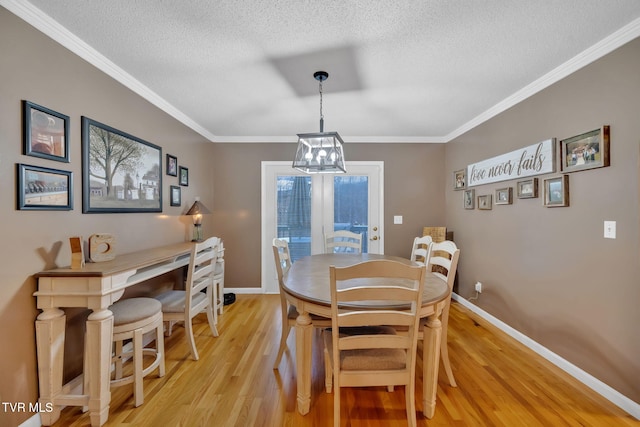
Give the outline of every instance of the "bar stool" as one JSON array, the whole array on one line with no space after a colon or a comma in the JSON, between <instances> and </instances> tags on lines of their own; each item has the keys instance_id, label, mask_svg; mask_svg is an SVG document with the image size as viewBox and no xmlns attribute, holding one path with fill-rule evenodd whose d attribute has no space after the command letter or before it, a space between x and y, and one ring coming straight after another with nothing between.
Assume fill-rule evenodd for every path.
<instances>
[{"instance_id":1,"label":"bar stool","mask_svg":"<svg viewBox=\"0 0 640 427\"><path fill-rule=\"evenodd\" d=\"M158 367L158 376L163 377L165 373L164 354L164 341L162 307L160 302L152 298L130 298L116 302L109 308L113 313L114 318L113 339L115 349L112 361L115 366L115 377L111 382L111 386L119 386L134 383L134 398L136 408L144 403L143 378ZM144 335L155 330L156 336L156 348L144 348L143 339ZM133 357L133 374L125 377L122 376L122 370L123 360ZM123 352L123 340L132 339L133 351ZM154 356L154 360L147 368L143 368L143 359L145 355Z\"/></svg>"}]
</instances>

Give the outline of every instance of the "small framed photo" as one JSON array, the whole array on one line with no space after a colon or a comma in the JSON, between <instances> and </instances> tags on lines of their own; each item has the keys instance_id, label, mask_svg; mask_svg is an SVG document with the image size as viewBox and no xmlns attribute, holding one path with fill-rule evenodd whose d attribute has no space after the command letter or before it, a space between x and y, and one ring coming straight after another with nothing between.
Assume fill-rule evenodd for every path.
<instances>
[{"instance_id":1,"label":"small framed photo","mask_svg":"<svg viewBox=\"0 0 640 427\"><path fill-rule=\"evenodd\" d=\"M561 159L561 168L563 172L571 172L609 166L609 147L610 143L609 132L609 126L605 125L598 129L560 141Z\"/></svg>"},{"instance_id":2,"label":"small framed photo","mask_svg":"<svg viewBox=\"0 0 640 427\"><path fill-rule=\"evenodd\" d=\"M170 185L170 206L181 206L181 187L172 185L171 187Z\"/></svg>"},{"instance_id":3,"label":"small framed photo","mask_svg":"<svg viewBox=\"0 0 640 427\"><path fill-rule=\"evenodd\" d=\"M18 197L17 204L17 210L73 210L73 172L21 164L17 164L17 181L18 185L17 192Z\"/></svg>"},{"instance_id":4,"label":"small framed photo","mask_svg":"<svg viewBox=\"0 0 640 427\"><path fill-rule=\"evenodd\" d=\"M481 210L491 210L492 208L492 195L490 194L485 194L487 195L482 195L478 196L478 209Z\"/></svg>"},{"instance_id":5,"label":"small framed photo","mask_svg":"<svg viewBox=\"0 0 640 427\"><path fill-rule=\"evenodd\" d=\"M496 189L495 194L495 204L498 205L507 205L512 204L512 187L505 187L507 188Z\"/></svg>"},{"instance_id":6,"label":"small framed photo","mask_svg":"<svg viewBox=\"0 0 640 427\"><path fill-rule=\"evenodd\" d=\"M23 154L68 163L69 161L69 128L70 118L67 116L31 102L23 100Z\"/></svg>"},{"instance_id":7,"label":"small framed photo","mask_svg":"<svg viewBox=\"0 0 640 427\"><path fill-rule=\"evenodd\" d=\"M189 175L188 168L181 166L179 168L179 184L182 186L188 186L189 184Z\"/></svg>"},{"instance_id":8,"label":"small framed photo","mask_svg":"<svg viewBox=\"0 0 640 427\"><path fill-rule=\"evenodd\" d=\"M468 189L470 190L465 190L463 194L463 205L464 209L475 209L475 190L473 189Z\"/></svg>"},{"instance_id":9,"label":"small framed photo","mask_svg":"<svg viewBox=\"0 0 640 427\"><path fill-rule=\"evenodd\" d=\"M568 175L562 175L562 176L550 178L544 180L544 206L549 207L565 207L569 206L569 184Z\"/></svg>"},{"instance_id":10,"label":"small framed photo","mask_svg":"<svg viewBox=\"0 0 640 427\"><path fill-rule=\"evenodd\" d=\"M533 178L531 179L523 180L517 182L517 196L519 199L530 198L538 198L538 178Z\"/></svg>"},{"instance_id":11,"label":"small framed photo","mask_svg":"<svg viewBox=\"0 0 640 427\"><path fill-rule=\"evenodd\" d=\"M465 169L463 169L454 172L454 190L461 190L466 188L466 176Z\"/></svg>"},{"instance_id":12,"label":"small framed photo","mask_svg":"<svg viewBox=\"0 0 640 427\"><path fill-rule=\"evenodd\" d=\"M177 157L173 156L169 154L166 154L166 174L170 176L177 176L178 174L178 166Z\"/></svg>"}]
</instances>

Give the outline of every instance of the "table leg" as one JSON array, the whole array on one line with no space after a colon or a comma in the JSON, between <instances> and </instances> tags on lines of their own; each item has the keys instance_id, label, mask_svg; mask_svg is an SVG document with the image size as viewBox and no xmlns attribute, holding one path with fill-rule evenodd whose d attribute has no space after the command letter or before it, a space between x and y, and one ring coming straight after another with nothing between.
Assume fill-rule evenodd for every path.
<instances>
[{"instance_id":1,"label":"table leg","mask_svg":"<svg viewBox=\"0 0 640 427\"><path fill-rule=\"evenodd\" d=\"M439 365L440 352L442 329L442 325L438 316L435 314L429 317L424 327L423 356L423 413L425 417L431 419L435 412Z\"/></svg>"},{"instance_id":2,"label":"table leg","mask_svg":"<svg viewBox=\"0 0 640 427\"><path fill-rule=\"evenodd\" d=\"M305 312L301 312L297 318L296 325L296 355L297 377L297 392L298 410L300 414L305 415L310 411L311 392L312 352L313 328L309 314Z\"/></svg>"},{"instance_id":3,"label":"table leg","mask_svg":"<svg viewBox=\"0 0 640 427\"><path fill-rule=\"evenodd\" d=\"M40 412L42 425L48 426L57 421L60 416L61 407L55 405L55 398L61 394L62 386L63 362L65 335L65 325L66 317L63 311L57 308L48 308L39 314L35 323L37 344L38 378L39 376L40 397L39 402L42 408L52 408L52 410Z\"/></svg>"},{"instance_id":4,"label":"table leg","mask_svg":"<svg viewBox=\"0 0 640 427\"><path fill-rule=\"evenodd\" d=\"M102 426L108 420L110 397L110 374L112 342L113 326L113 317L112 312L106 309L100 309L90 314L86 322L87 330L86 336L88 356L87 354L88 369L85 368L85 375L89 374L89 407L91 426L96 427Z\"/></svg>"}]
</instances>

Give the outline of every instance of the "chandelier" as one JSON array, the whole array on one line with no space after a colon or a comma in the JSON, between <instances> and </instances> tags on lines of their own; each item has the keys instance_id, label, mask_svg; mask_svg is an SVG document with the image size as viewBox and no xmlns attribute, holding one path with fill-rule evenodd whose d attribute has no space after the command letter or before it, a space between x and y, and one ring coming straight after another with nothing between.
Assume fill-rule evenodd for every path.
<instances>
[{"instance_id":1,"label":"chandelier","mask_svg":"<svg viewBox=\"0 0 640 427\"><path fill-rule=\"evenodd\" d=\"M344 142L337 132L324 132L324 120L322 106L322 98L323 92L322 87L323 81L327 80L329 75L324 71L318 71L314 73L314 77L319 83L320 105L320 132L316 133L310 133L298 134L298 144L296 154L292 166L296 169L308 174L317 173L346 173L344 159L343 146Z\"/></svg>"}]
</instances>

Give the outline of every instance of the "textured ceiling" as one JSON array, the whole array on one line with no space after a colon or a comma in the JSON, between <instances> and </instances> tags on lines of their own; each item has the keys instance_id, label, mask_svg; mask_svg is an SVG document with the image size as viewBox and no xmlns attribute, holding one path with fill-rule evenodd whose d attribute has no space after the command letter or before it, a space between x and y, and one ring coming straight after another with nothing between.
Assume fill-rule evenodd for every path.
<instances>
[{"instance_id":1,"label":"textured ceiling","mask_svg":"<svg viewBox=\"0 0 640 427\"><path fill-rule=\"evenodd\" d=\"M0 0L1 4L137 92L212 141L293 141L297 133L318 131L319 107L318 86L312 75L315 70L326 70L331 75L324 85L325 131L338 131L346 141L401 142L445 142L628 41L640 35L640 0L486 0L359 0L355 1L263 0L181 1L155 0Z\"/></svg>"}]
</instances>

